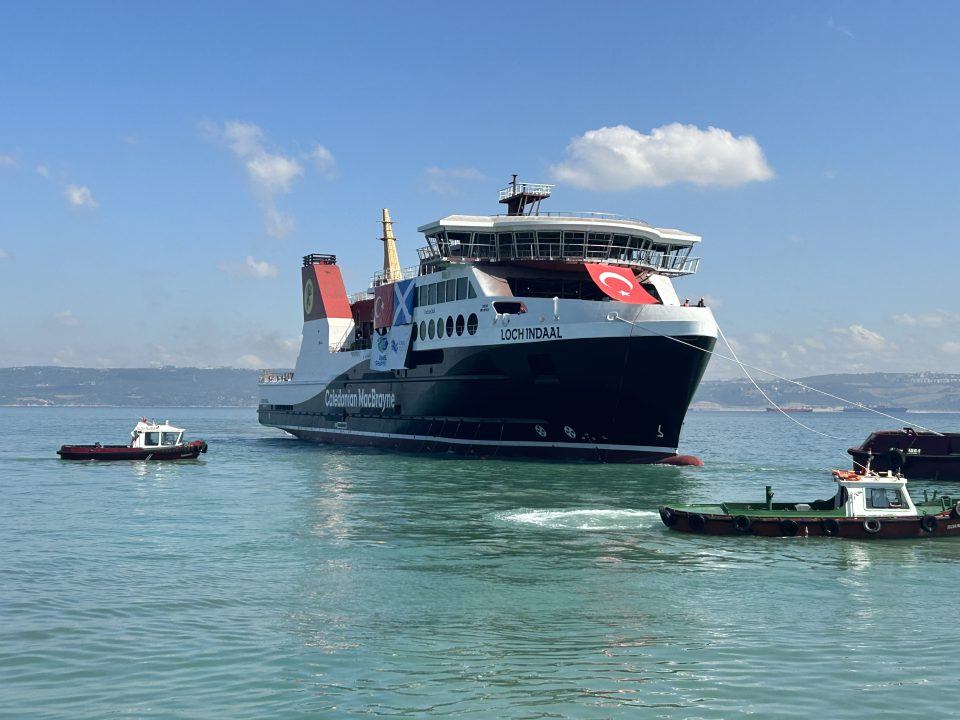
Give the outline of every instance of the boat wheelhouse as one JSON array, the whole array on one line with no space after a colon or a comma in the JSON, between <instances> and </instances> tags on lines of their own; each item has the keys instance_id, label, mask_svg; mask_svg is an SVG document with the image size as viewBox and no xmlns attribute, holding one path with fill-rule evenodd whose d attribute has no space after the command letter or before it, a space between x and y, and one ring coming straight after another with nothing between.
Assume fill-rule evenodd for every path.
<instances>
[{"instance_id":1,"label":"boat wheelhouse","mask_svg":"<svg viewBox=\"0 0 960 720\"><path fill-rule=\"evenodd\" d=\"M597 213L543 213L538 208L553 186L513 181L499 196L508 209L507 215L451 215L418 228L425 238L416 268L399 268L389 216L384 210L384 269L375 275L368 291L348 298L334 256L314 254L303 257L304 337L294 372L264 371L261 380L260 421L305 439L426 450L444 449L469 453L649 462L675 455L683 419L716 338L716 326L709 308L681 303L672 282L697 270L699 259L690 255L701 238L679 230L654 227L644 221Z\"/></svg>"}]
</instances>

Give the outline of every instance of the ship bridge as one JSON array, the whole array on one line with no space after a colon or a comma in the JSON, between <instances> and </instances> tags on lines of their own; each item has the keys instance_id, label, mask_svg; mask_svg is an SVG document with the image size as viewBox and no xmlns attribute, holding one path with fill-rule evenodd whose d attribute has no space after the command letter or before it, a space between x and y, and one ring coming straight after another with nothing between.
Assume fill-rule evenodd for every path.
<instances>
[{"instance_id":1,"label":"ship bridge","mask_svg":"<svg viewBox=\"0 0 960 720\"><path fill-rule=\"evenodd\" d=\"M472 262L517 263L543 262L579 264L583 262L622 265L670 276L690 275L696 272L700 258L691 256L692 249L701 241L700 237L680 230L654 227L642 220L605 213L542 212L537 214L471 215L451 215L419 227L417 231L424 234L427 245L418 250L422 272L430 272L449 263Z\"/></svg>"}]
</instances>

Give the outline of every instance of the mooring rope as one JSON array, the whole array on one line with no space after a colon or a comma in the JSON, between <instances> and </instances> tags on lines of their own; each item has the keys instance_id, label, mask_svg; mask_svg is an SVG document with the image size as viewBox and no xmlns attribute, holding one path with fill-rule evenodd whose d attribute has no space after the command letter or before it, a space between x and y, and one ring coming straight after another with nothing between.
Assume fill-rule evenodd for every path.
<instances>
[{"instance_id":1,"label":"mooring rope","mask_svg":"<svg viewBox=\"0 0 960 720\"><path fill-rule=\"evenodd\" d=\"M712 350L705 349L676 337L665 334L621 317L616 311L607 315L608 320L618 320L650 334L662 337L694 349L738 364L754 385L768 401L782 413L798 424L816 433L830 437L834 437L810 428L791 417L780 408L759 387L746 370L748 368L771 376L776 379L831 398L848 405L862 409L939 436L943 434L939 432L902 418L897 417L831 393L807 385L803 383L777 374L769 370L741 362L736 356L717 323L717 331L735 357L730 357Z\"/></svg>"}]
</instances>

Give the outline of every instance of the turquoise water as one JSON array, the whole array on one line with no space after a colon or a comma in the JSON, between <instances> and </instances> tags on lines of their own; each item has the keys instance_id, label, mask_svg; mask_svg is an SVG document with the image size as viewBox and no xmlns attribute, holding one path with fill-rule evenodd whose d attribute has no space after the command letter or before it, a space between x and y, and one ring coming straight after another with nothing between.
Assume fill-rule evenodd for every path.
<instances>
[{"instance_id":1,"label":"turquoise water","mask_svg":"<svg viewBox=\"0 0 960 720\"><path fill-rule=\"evenodd\" d=\"M945 539L875 543L819 539L708 538L667 532L655 512L660 503L762 498L764 484L774 484L778 501L832 495L829 468L847 465L844 449L888 422L867 417L807 415L802 420L847 441L828 441L767 413L691 413L680 451L701 455L707 467L683 468L463 460L448 456L404 456L306 445L259 426L251 410L198 409L157 411L210 443L211 452L196 463L70 464L53 454L61 441L122 441L137 418L123 409L0 409L0 715L7 717L157 717L218 718L389 716L729 718L744 715L784 718L938 717L954 713L959 637L960 544ZM912 416L939 429L960 430L960 416Z\"/></svg>"}]
</instances>

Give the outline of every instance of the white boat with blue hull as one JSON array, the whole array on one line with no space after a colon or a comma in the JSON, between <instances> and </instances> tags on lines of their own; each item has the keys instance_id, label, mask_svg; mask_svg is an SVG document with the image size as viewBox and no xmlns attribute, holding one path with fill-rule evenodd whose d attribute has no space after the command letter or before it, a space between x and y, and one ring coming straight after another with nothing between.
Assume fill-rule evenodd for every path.
<instances>
[{"instance_id":1,"label":"white boat with blue hull","mask_svg":"<svg viewBox=\"0 0 960 720\"><path fill-rule=\"evenodd\" d=\"M539 201L549 196L549 186L513 182L500 196L510 212L493 216L452 215L419 228L427 240L416 269L399 268L388 212L384 211L384 271L375 276L371 292L348 298L334 256L307 255L303 263L304 331L300 354L294 372L268 371L261 373L259 419L263 424L281 428L305 440L426 451L443 450L487 456L524 456L621 462L656 462L675 454L684 417L718 334L710 309L680 303L671 279L695 272L699 260L689 256L700 238L678 230L655 228L642 221L597 214L539 213Z\"/></svg>"}]
</instances>

